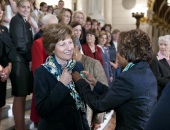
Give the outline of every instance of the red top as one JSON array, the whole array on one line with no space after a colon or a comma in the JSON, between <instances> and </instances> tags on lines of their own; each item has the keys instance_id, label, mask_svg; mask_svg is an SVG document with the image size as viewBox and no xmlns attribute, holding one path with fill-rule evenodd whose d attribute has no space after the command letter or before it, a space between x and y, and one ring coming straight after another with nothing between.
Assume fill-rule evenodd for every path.
<instances>
[{"instance_id":1,"label":"red top","mask_svg":"<svg viewBox=\"0 0 170 130\"><path fill-rule=\"evenodd\" d=\"M95 45L95 54L93 54L88 44L86 43L82 45L82 48L84 55L88 56L94 59L99 60L102 65L103 65L102 55L102 51L101 48Z\"/></svg>"},{"instance_id":2,"label":"red top","mask_svg":"<svg viewBox=\"0 0 170 130\"><path fill-rule=\"evenodd\" d=\"M42 44L42 38L38 38L40 39L35 40L33 43L31 51L32 57L32 70L34 74L34 70L40 66L42 64L43 64L48 56L45 51Z\"/></svg>"},{"instance_id":3,"label":"red top","mask_svg":"<svg viewBox=\"0 0 170 130\"><path fill-rule=\"evenodd\" d=\"M45 51L42 44L42 38L38 38L40 39L35 40L33 43L31 51L32 57L32 71L34 74L34 70L40 66L42 64L43 64L48 56ZM30 119L34 122L39 122L40 117L38 115L36 111L34 96L34 92L33 94L31 108Z\"/></svg>"}]
</instances>

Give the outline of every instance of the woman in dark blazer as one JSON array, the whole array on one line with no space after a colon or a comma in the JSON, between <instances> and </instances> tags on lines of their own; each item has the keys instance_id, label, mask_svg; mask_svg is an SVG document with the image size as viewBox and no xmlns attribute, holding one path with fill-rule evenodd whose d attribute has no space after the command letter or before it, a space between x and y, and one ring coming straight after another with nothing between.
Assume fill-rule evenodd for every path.
<instances>
[{"instance_id":1,"label":"woman in dark blazer","mask_svg":"<svg viewBox=\"0 0 170 130\"><path fill-rule=\"evenodd\" d=\"M8 55L9 57L10 48L11 48L10 44L11 42L9 41L10 37L9 36L8 29L4 26L2 24L4 15L5 5L4 1L0 1L0 123L1 121L1 116L2 108L5 104L6 100L6 86L8 77L11 71L12 64L10 63L9 59Z\"/></svg>"},{"instance_id":2,"label":"woman in dark blazer","mask_svg":"<svg viewBox=\"0 0 170 130\"><path fill-rule=\"evenodd\" d=\"M32 92L31 73L29 68L29 64L31 61L31 52L32 40L33 42L31 27L29 23L27 21L28 16L30 12L30 2L27 0L20 0L17 4L18 9L18 13L11 19L10 26L10 33L15 45L16 49L20 55L20 57L17 57L17 61L16 62L12 62L13 66L10 77L12 86L12 95L14 96L13 107L13 112L14 116L15 124L16 129L20 129L25 130L25 121L24 117L25 113L25 102L26 96L30 94Z\"/></svg>"},{"instance_id":3,"label":"woman in dark blazer","mask_svg":"<svg viewBox=\"0 0 170 130\"><path fill-rule=\"evenodd\" d=\"M90 107L94 110L100 112L106 111L114 109L116 113L116 129L123 130L143 130L151 114L153 108L157 100L157 86L156 79L149 67L148 63L152 58L152 47L150 39L148 35L144 32L140 30L130 30L132 31L122 32L120 35L118 49L118 62L119 66L124 68L123 72L121 73L110 88L107 87L101 83L97 82L91 75L90 78L88 72L84 72L86 78L89 83L95 86L93 92L91 91L90 87L87 82L83 79L81 79L81 76L76 72L72 74L73 79L76 83L76 86L79 93Z\"/></svg>"},{"instance_id":4,"label":"woman in dark blazer","mask_svg":"<svg viewBox=\"0 0 170 130\"><path fill-rule=\"evenodd\" d=\"M40 117L40 122L39 120L38 128L41 130L89 130L89 128L86 117L85 112L85 106L78 93L76 92L74 83L72 80L71 72L76 68L79 70L80 64L83 69L82 64L76 62L72 57L74 49L73 38L74 40L74 35L73 31L69 25L63 24L51 24L46 26L43 31L43 36L42 40L44 49L49 56L47 58L44 64L43 64L34 71L34 90L36 109L37 113Z\"/></svg>"}]
</instances>

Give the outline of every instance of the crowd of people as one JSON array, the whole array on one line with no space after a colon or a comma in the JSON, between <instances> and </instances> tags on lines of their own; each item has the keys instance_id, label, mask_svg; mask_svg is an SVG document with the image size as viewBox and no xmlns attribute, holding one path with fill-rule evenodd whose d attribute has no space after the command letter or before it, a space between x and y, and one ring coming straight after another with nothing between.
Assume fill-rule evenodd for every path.
<instances>
[{"instance_id":1,"label":"crowd of people","mask_svg":"<svg viewBox=\"0 0 170 130\"><path fill-rule=\"evenodd\" d=\"M30 118L40 130L91 130L97 130L104 121L106 112L113 110L116 112L116 129L137 129L142 130L151 128L154 121L153 118L149 119L150 115L152 117L152 111L160 110L158 100L162 101L162 92L170 80L170 35L161 36L158 40L159 52L154 54L152 48L152 44L148 34L138 29L137 30L123 31L116 29L112 29L111 24L105 24L102 28L100 22L87 16L81 11L73 11L68 8L64 8L64 0L59 0L57 9L42 1L39 8L35 7L36 0L20 0L16 2L12 0L2 0L0 3L0 92L0 115L5 102L7 79L10 79L12 87L12 95L14 96L13 107L13 112L16 130L26 130L25 123L25 103L26 97L32 93L32 100Z\"/></svg>"}]
</instances>

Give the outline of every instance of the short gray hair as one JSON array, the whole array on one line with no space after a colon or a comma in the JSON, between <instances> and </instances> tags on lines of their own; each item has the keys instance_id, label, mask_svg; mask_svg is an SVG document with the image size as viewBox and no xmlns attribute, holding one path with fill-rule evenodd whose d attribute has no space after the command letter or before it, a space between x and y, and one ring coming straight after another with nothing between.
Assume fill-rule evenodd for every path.
<instances>
[{"instance_id":1,"label":"short gray hair","mask_svg":"<svg viewBox=\"0 0 170 130\"><path fill-rule=\"evenodd\" d=\"M170 44L170 35L166 35L164 36L160 36L158 40L158 45L162 42L167 42L169 46Z\"/></svg>"},{"instance_id":2,"label":"short gray hair","mask_svg":"<svg viewBox=\"0 0 170 130\"><path fill-rule=\"evenodd\" d=\"M58 20L56 16L52 14L49 13L47 14L42 18L41 23L42 26L46 25L49 21L49 20L53 19L54 21L55 19L57 24L58 22Z\"/></svg>"}]
</instances>

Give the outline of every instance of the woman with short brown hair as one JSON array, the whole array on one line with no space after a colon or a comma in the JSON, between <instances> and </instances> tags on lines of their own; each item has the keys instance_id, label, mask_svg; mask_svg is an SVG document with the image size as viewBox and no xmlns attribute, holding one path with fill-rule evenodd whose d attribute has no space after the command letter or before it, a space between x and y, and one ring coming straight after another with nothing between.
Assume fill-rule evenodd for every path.
<instances>
[{"instance_id":1,"label":"woman with short brown hair","mask_svg":"<svg viewBox=\"0 0 170 130\"><path fill-rule=\"evenodd\" d=\"M34 71L34 89L36 108L37 112L40 117L40 120L38 126L39 129L44 130L50 129L51 130L89 130L89 127L87 123L87 119L85 117L85 107L84 103L79 95L75 89L74 81L73 83L71 73L76 67L80 67L75 60L72 59L74 47L73 41L74 37L74 33L70 26L65 24L50 24L45 27L43 31L44 31L43 36L43 45L46 52L49 56L46 60L44 64L43 64Z\"/></svg>"}]
</instances>

